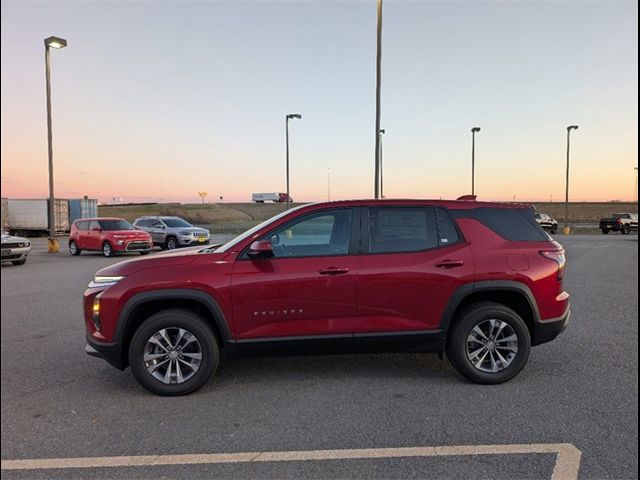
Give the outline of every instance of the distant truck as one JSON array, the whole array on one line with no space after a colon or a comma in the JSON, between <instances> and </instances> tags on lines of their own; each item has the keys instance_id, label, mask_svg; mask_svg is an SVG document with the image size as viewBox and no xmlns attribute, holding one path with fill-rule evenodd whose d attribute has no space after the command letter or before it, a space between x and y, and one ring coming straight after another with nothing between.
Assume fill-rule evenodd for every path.
<instances>
[{"instance_id":1,"label":"distant truck","mask_svg":"<svg viewBox=\"0 0 640 480\"><path fill-rule=\"evenodd\" d=\"M599 226L603 234L607 234L611 231L618 231L622 234L628 234L633 230L638 230L638 215L633 213L615 213L610 217L600 219Z\"/></svg>"},{"instance_id":2,"label":"distant truck","mask_svg":"<svg viewBox=\"0 0 640 480\"><path fill-rule=\"evenodd\" d=\"M49 201L46 199L8 199L7 203L8 217L8 229L13 234L23 235L43 233L49 231L48 216L48 207ZM54 219L56 232L65 233L69 231L69 204L67 199L54 199Z\"/></svg>"},{"instance_id":3,"label":"distant truck","mask_svg":"<svg viewBox=\"0 0 640 480\"><path fill-rule=\"evenodd\" d=\"M267 193L252 193L252 202L259 203L271 202L278 203L284 203L288 201L290 202L294 201L285 193L274 193L271 192Z\"/></svg>"}]
</instances>

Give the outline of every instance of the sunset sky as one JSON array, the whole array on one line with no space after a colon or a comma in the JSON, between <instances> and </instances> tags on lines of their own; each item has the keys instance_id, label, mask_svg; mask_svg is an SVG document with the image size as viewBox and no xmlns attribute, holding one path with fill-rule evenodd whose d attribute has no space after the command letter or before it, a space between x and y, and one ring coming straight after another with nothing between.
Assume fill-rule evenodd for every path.
<instances>
[{"instance_id":1,"label":"sunset sky","mask_svg":"<svg viewBox=\"0 0 640 480\"><path fill-rule=\"evenodd\" d=\"M208 201L249 201L251 192L285 191L284 114L299 111L304 119L291 122L291 193L296 202L327 199L327 169L331 169L332 200L373 196L376 1L341 2L1 2L1 173L3 197L45 197L48 193L43 39L53 34L68 39L69 47L52 52L53 111L56 197L68 198L86 195L103 200L199 202L197 191L208 191ZM561 200L564 196L566 126L575 123L581 128L572 133L572 200L629 200L633 198L638 149L638 2L411 2L384 0L382 126L388 131L384 139L385 194L389 197L451 198L470 192L471 126L482 126L476 142L476 192L482 200Z\"/></svg>"}]
</instances>

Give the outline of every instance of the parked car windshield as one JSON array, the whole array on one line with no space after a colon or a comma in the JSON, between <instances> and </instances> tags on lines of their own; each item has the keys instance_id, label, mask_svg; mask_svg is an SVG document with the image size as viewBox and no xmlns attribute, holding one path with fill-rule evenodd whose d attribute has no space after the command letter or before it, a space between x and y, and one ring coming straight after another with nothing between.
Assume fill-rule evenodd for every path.
<instances>
[{"instance_id":1,"label":"parked car windshield","mask_svg":"<svg viewBox=\"0 0 640 480\"><path fill-rule=\"evenodd\" d=\"M180 218L164 218L161 220L165 223L167 227L172 228L188 227L192 227L193 225Z\"/></svg>"},{"instance_id":2,"label":"parked car windshield","mask_svg":"<svg viewBox=\"0 0 640 480\"><path fill-rule=\"evenodd\" d=\"M100 225L103 230L107 231L130 230L134 230L134 227L130 223L125 220L100 220Z\"/></svg>"}]
</instances>

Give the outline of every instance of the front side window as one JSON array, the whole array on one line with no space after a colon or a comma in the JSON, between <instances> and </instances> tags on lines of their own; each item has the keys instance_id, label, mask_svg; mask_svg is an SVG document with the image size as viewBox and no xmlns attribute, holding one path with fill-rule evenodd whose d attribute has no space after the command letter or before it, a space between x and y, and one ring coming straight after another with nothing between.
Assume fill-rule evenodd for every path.
<instances>
[{"instance_id":1,"label":"front side window","mask_svg":"<svg viewBox=\"0 0 640 480\"><path fill-rule=\"evenodd\" d=\"M89 222L85 221L81 221L76 223L76 226L78 230L88 230L89 228Z\"/></svg>"},{"instance_id":2,"label":"front side window","mask_svg":"<svg viewBox=\"0 0 640 480\"><path fill-rule=\"evenodd\" d=\"M130 223L125 220L100 220L100 227L105 231L131 230L135 229Z\"/></svg>"},{"instance_id":3,"label":"front side window","mask_svg":"<svg viewBox=\"0 0 640 480\"><path fill-rule=\"evenodd\" d=\"M389 253L414 252L437 247L439 243L436 209L427 207L377 207L369 209L369 240L368 253Z\"/></svg>"},{"instance_id":4,"label":"front side window","mask_svg":"<svg viewBox=\"0 0 640 480\"><path fill-rule=\"evenodd\" d=\"M272 243L274 257L279 258L294 257L327 256L344 255L348 254L351 237L352 223L352 209L341 209L339 210L325 211L305 216L298 220L293 221L267 235L266 239Z\"/></svg>"},{"instance_id":5,"label":"front side window","mask_svg":"<svg viewBox=\"0 0 640 480\"><path fill-rule=\"evenodd\" d=\"M166 218L164 219L163 220L165 225L170 228L186 228L194 226L180 218Z\"/></svg>"}]
</instances>

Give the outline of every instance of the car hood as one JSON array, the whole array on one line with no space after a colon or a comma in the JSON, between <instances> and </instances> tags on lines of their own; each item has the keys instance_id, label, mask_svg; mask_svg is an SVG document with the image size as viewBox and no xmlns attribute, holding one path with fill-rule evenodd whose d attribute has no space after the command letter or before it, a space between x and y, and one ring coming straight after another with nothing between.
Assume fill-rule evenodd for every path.
<instances>
[{"instance_id":1,"label":"car hood","mask_svg":"<svg viewBox=\"0 0 640 480\"><path fill-rule=\"evenodd\" d=\"M121 238L149 238L149 233L139 230L122 230L114 231L108 230L110 231L103 231L103 233L110 234L115 236L119 236Z\"/></svg>"},{"instance_id":2,"label":"car hood","mask_svg":"<svg viewBox=\"0 0 640 480\"><path fill-rule=\"evenodd\" d=\"M19 242L25 243L29 242L29 240L23 237L13 236L12 235L2 234L1 239L1 243L17 243L15 242L21 243Z\"/></svg>"},{"instance_id":3,"label":"car hood","mask_svg":"<svg viewBox=\"0 0 640 480\"><path fill-rule=\"evenodd\" d=\"M223 257L227 254L215 253L205 253L212 252L218 245L206 247L197 247L185 248L158 253L142 257L138 257L123 261L99 270L95 275L114 276L127 276L144 269L155 268L161 268L180 265L184 265L190 263L204 255L212 257L217 256Z\"/></svg>"},{"instance_id":4,"label":"car hood","mask_svg":"<svg viewBox=\"0 0 640 480\"><path fill-rule=\"evenodd\" d=\"M185 228L179 227L181 228L176 228L173 230L177 230L181 232L198 233L209 233L209 230L203 228L197 227L183 227Z\"/></svg>"}]
</instances>

